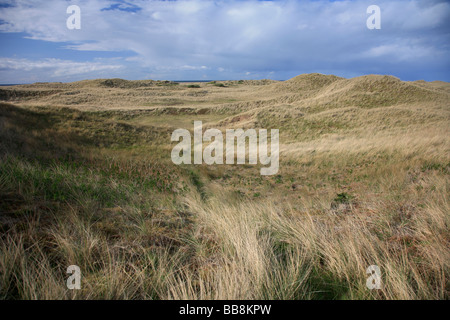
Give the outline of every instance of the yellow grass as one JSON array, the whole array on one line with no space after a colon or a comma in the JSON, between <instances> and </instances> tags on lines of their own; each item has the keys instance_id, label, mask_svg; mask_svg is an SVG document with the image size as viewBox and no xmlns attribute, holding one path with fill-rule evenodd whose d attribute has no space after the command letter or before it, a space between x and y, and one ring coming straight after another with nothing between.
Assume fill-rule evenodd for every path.
<instances>
[{"instance_id":1,"label":"yellow grass","mask_svg":"<svg viewBox=\"0 0 450 320\"><path fill-rule=\"evenodd\" d=\"M442 82L404 82L389 76L367 76L350 79L313 74L300 76L287 81L226 81L223 88L210 83L196 83L201 88L188 88L189 84L151 81L94 80L65 84L40 84L1 88L0 97L7 102L0 105L0 297L4 299L413 299L449 299L449 255L450 85ZM170 159L170 132L179 127L191 130L195 120L202 120L205 128L276 128L280 130L280 170L276 176L260 177L258 165L174 166ZM82 269L82 290L68 290L66 268L74 263ZM380 266L383 284L380 290L368 290L366 269L371 265Z\"/></svg>"}]
</instances>

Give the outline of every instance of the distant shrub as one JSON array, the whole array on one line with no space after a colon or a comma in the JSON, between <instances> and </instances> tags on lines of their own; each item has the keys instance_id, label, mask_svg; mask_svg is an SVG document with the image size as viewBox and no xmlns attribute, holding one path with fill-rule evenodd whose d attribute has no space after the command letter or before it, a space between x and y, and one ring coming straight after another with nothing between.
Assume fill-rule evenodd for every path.
<instances>
[{"instance_id":1,"label":"distant shrub","mask_svg":"<svg viewBox=\"0 0 450 320\"><path fill-rule=\"evenodd\" d=\"M339 193L333 201L337 203L348 204L352 198L352 196L345 192L341 193Z\"/></svg>"},{"instance_id":2,"label":"distant shrub","mask_svg":"<svg viewBox=\"0 0 450 320\"><path fill-rule=\"evenodd\" d=\"M276 178L275 182L278 184L281 184L282 182L282 176L281 175L277 175Z\"/></svg>"},{"instance_id":3,"label":"distant shrub","mask_svg":"<svg viewBox=\"0 0 450 320\"><path fill-rule=\"evenodd\" d=\"M191 88L200 88L200 85L189 85L186 87Z\"/></svg>"},{"instance_id":4,"label":"distant shrub","mask_svg":"<svg viewBox=\"0 0 450 320\"><path fill-rule=\"evenodd\" d=\"M421 167L421 171L424 172L428 170L433 170L445 172L446 167L449 168L450 168L450 163L446 164L448 165L437 163L426 163Z\"/></svg>"},{"instance_id":5,"label":"distant shrub","mask_svg":"<svg viewBox=\"0 0 450 320\"><path fill-rule=\"evenodd\" d=\"M215 83L214 86L221 87L227 87L222 83Z\"/></svg>"},{"instance_id":6,"label":"distant shrub","mask_svg":"<svg viewBox=\"0 0 450 320\"><path fill-rule=\"evenodd\" d=\"M170 86L179 85L179 83L177 82L169 81L165 80L167 81L161 81L157 83L157 86Z\"/></svg>"}]
</instances>

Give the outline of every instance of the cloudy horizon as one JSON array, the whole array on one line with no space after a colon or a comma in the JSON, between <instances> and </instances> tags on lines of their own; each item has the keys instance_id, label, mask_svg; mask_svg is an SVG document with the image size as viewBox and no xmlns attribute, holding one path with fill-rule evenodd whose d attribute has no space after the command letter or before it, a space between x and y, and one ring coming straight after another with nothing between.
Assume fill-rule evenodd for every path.
<instances>
[{"instance_id":1,"label":"cloudy horizon","mask_svg":"<svg viewBox=\"0 0 450 320\"><path fill-rule=\"evenodd\" d=\"M450 81L449 69L450 65L450 2L435 0L409 1L364 1L244 1L240 0L224 1L119 1L113 0L73 1L55 0L41 1L19 0L0 0L0 83L24 83L58 81L67 82L86 79L105 78L179 80L216 80L265 79L285 80L300 74L317 72L350 78L367 74L386 74L395 76L403 80ZM369 30L365 23L370 15L365 11L372 3L381 7L381 30ZM67 9L71 4L81 8L81 30L71 30L66 27Z\"/></svg>"}]
</instances>

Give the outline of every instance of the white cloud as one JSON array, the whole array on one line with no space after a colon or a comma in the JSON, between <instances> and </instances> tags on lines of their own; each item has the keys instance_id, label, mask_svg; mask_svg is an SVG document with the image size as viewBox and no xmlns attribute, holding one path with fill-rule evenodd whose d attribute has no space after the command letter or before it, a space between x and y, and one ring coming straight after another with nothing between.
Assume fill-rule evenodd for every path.
<instances>
[{"instance_id":1,"label":"white cloud","mask_svg":"<svg viewBox=\"0 0 450 320\"><path fill-rule=\"evenodd\" d=\"M416 60L420 58L441 55L441 52L435 51L427 47L421 46L408 45L396 44L391 44L389 45L382 45L372 48L366 52L366 56L376 58L381 57L393 59L396 61L411 61Z\"/></svg>"},{"instance_id":2,"label":"white cloud","mask_svg":"<svg viewBox=\"0 0 450 320\"><path fill-rule=\"evenodd\" d=\"M44 1L14 0L15 7L0 8L0 17L5 23L0 25L0 32L27 32L31 38L57 42L69 42L65 48L82 51L132 51L136 56L121 60L129 78L138 78L153 72L164 78L174 79L207 75L210 79L216 76L233 78L249 72L247 76L264 75L276 69L276 75L284 78L304 72L324 71L341 75L366 73L373 70L365 66L376 66L379 70L386 67L386 57L405 63L404 68L411 68L415 62L436 64L436 56L441 57L441 66L448 63L447 38L450 3L437 1L377 1L382 13L382 29L369 31L366 27L367 7L373 1L275 1L147 1L141 0L129 1L133 6L117 6L115 10L102 11L116 2L107 0ZM81 30L67 30L65 21L68 16L65 10L69 4L78 4L81 9ZM135 6L141 9L135 12L124 11ZM88 70L80 66L78 70Z\"/></svg>"},{"instance_id":3,"label":"white cloud","mask_svg":"<svg viewBox=\"0 0 450 320\"><path fill-rule=\"evenodd\" d=\"M118 69L123 68L119 65L104 64L97 62L76 62L67 60L55 59L31 60L27 59L5 58L0 58L0 69L3 69L19 71L41 71L56 77L69 76L87 74L95 72L118 70Z\"/></svg>"}]
</instances>

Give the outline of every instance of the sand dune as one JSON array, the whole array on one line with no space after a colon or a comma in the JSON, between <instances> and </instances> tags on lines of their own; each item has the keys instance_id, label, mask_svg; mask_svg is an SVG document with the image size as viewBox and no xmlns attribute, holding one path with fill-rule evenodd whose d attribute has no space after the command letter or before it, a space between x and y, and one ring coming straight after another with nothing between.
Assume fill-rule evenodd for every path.
<instances>
[{"instance_id":1,"label":"sand dune","mask_svg":"<svg viewBox=\"0 0 450 320\"><path fill-rule=\"evenodd\" d=\"M447 299L450 264L449 238L450 102L450 84L442 82L405 82L391 76L371 75L347 79L323 74L304 74L286 81L261 80L200 83L177 83L168 81L108 79L88 80L70 83L40 83L0 88L0 297L10 299L368 299ZM171 162L171 134L177 127L192 130L194 121L202 121L204 129L255 128L280 129L280 168L275 176L260 176L259 165L176 165ZM67 265L79 264L83 275L83 288L75 293L67 289L63 277ZM369 265L379 265L383 275L381 290L368 291L366 270Z\"/></svg>"}]
</instances>

